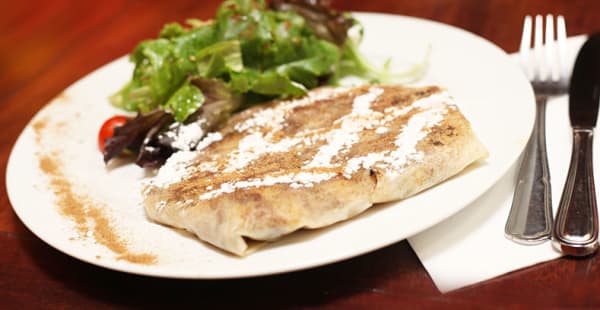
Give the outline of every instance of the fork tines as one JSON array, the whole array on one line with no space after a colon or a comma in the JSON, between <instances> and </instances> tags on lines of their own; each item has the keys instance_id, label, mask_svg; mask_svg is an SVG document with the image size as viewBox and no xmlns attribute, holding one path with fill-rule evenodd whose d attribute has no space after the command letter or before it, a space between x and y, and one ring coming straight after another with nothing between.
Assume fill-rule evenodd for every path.
<instances>
[{"instance_id":1,"label":"fork tines","mask_svg":"<svg viewBox=\"0 0 600 310\"><path fill-rule=\"evenodd\" d=\"M529 80L534 80L545 81L549 80L556 81L567 76L569 72L566 72L567 64L563 63L566 58L566 31L565 20L562 15L557 16L556 21L556 39L555 36L554 15L548 14L545 19L545 29L544 26L544 18L540 15L535 15L535 29L533 37L533 60L530 51L532 32L532 17L528 15L524 20L523 30L519 52L521 65L528 76Z\"/></svg>"}]
</instances>

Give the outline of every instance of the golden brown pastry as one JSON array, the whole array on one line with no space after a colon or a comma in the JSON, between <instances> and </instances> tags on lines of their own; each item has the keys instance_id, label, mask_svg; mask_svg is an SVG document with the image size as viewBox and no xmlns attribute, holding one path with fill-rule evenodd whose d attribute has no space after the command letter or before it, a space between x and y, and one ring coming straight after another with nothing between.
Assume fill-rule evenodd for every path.
<instances>
[{"instance_id":1,"label":"golden brown pastry","mask_svg":"<svg viewBox=\"0 0 600 310\"><path fill-rule=\"evenodd\" d=\"M241 255L247 254L247 240L273 240L302 228L318 228L353 217L376 203L402 199L435 185L463 170L468 165L488 155L473 132L469 123L454 104L449 94L439 87L407 88L399 86L363 86L355 88L320 88L299 99L278 101L246 110L232 117L222 129L207 136L195 152L179 152L173 155L154 177L145 184L143 192L145 209L149 217L154 221L193 232L201 239L229 252Z\"/></svg>"}]
</instances>

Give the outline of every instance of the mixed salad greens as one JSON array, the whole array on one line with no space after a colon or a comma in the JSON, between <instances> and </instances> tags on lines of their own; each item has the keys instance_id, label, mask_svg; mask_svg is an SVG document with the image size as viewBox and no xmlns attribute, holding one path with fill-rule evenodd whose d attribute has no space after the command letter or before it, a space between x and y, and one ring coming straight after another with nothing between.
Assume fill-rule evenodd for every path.
<instances>
[{"instance_id":1,"label":"mixed salad greens","mask_svg":"<svg viewBox=\"0 0 600 310\"><path fill-rule=\"evenodd\" d=\"M184 25L173 23L165 25L157 38L140 42L129 58L135 65L132 79L120 90L110 98L111 104L124 110L138 112L136 118L127 118L106 136L100 138L105 162L122 153L135 154L137 165L144 167L158 167L174 152L184 149L193 149L206 133L216 129L233 113L252 105L278 98L285 98L303 95L310 89L323 85L338 85L343 78L350 76L357 77L368 83L382 83L392 77L385 66L379 69L369 64L358 51L362 27L351 15L334 11L327 6L324 0L273 0L268 4L263 0L227 0L222 3L211 21L190 20ZM359 37L348 36L350 28L358 30ZM196 133L181 143L177 138L182 135L190 136L190 132Z\"/></svg>"}]
</instances>

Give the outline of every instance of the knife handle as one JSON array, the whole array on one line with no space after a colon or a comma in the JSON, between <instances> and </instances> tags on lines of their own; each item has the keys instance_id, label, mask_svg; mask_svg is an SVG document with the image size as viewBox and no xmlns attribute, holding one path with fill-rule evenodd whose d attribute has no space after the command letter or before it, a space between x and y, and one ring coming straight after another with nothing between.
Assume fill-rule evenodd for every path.
<instances>
[{"instance_id":1,"label":"knife handle","mask_svg":"<svg viewBox=\"0 0 600 310\"><path fill-rule=\"evenodd\" d=\"M534 127L524 152L520 167L510 212L505 227L505 235L508 239L521 244L532 245L541 243L551 239L552 221L552 210L550 176L546 151L545 124L546 103L547 97L540 96L536 98L536 115Z\"/></svg>"},{"instance_id":2,"label":"knife handle","mask_svg":"<svg viewBox=\"0 0 600 310\"><path fill-rule=\"evenodd\" d=\"M573 144L571 160L565 185L560 202L553 232L553 246L564 254L574 256L585 256L595 253L598 247L598 219L593 172L593 158L592 154L593 138L593 128L573 128Z\"/></svg>"}]
</instances>

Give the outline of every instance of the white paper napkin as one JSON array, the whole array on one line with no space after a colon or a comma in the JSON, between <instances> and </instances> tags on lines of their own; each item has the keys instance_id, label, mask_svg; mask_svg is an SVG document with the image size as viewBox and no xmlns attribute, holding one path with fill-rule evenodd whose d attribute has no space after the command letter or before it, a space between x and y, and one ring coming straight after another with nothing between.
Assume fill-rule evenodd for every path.
<instances>
[{"instance_id":1,"label":"white paper napkin","mask_svg":"<svg viewBox=\"0 0 600 310\"><path fill-rule=\"evenodd\" d=\"M504 237L504 227L511 205L519 162L517 162L493 188L457 214L437 225L409 239L410 244L438 288L443 293L495 277L519 269L560 257L559 253L553 250L550 241L536 246L526 246L517 244ZM570 122L568 116L568 95L551 99L547 104L546 126L547 147L551 179L553 211L556 212L562 191L570 159L572 142ZM585 36L568 38L568 50L573 62L578 50L585 41ZM595 163L595 174L600 175L600 141L596 141L594 145ZM534 104L526 102L522 104Z\"/></svg>"}]
</instances>

